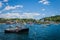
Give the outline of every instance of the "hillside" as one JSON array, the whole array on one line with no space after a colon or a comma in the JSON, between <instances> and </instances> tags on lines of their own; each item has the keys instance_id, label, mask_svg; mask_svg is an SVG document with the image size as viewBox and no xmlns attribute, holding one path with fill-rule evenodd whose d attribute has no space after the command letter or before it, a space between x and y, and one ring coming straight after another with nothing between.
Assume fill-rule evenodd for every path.
<instances>
[{"instance_id":1,"label":"hillside","mask_svg":"<svg viewBox=\"0 0 60 40\"><path fill-rule=\"evenodd\" d=\"M55 22L59 22L60 24L60 15L55 15L57 16L46 17L39 20L31 19L24 19L14 18L15 19L10 18L12 19L0 18L0 23L7 23L5 22L10 21L14 22L15 21L24 23L24 22L28 23L29 22L41 24L45 23L50 23L51 21ZM48 21L49 22L47 22L47 21Z\"/></svg>"},{"instance_id":2,"label":"hillside","mask_svg":"<svg viewBox=\"0 0 60 40\"><path fill-rule=\"evenodd\" d=\"M45 22L46 21L48 20L49 21L60 22L60 15L55 15L57 16L54 16L43 18ZM41 18L41 20L42 20L42 19Z\"/></svg>"}]
</instances>

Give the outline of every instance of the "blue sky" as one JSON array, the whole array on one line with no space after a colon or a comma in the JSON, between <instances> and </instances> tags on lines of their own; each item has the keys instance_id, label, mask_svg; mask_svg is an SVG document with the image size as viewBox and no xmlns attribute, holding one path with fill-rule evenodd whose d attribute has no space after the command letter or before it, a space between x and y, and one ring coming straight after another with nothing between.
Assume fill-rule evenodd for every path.
<instances>
[{"instance_id":1,"label":"blue sky","mask_svg":"<svg viewBox=\"0 0 60 40\"><path fill-rule=\"evenodd\" d=\"M56 15L60 15L60 0L0 0L0 18L29 18L38 19L42 18Z\"/></svg>"}]
</instances>

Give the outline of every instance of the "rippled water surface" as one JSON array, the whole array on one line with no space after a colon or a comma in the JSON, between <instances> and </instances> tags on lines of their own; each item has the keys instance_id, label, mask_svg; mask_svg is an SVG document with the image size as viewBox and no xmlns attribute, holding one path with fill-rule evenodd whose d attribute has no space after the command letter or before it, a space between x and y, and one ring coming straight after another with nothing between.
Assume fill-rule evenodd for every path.
<instances>
[{"instance_id":1,"label":"rippled water surface","mask_svg":"<svg viewBox=\"0 0 60 40\"><path fill-rule=\"evenodd\" d=\"M0 24L0 40L60 40L60 24L52 24L48 25L42 24L35 24L29 25L31 24L24 25L29 28L29 33L27 34L13 34L15 33L8 34L4 33L4 30L9 26L5 24Z\"/></svg>"}]
</instances>

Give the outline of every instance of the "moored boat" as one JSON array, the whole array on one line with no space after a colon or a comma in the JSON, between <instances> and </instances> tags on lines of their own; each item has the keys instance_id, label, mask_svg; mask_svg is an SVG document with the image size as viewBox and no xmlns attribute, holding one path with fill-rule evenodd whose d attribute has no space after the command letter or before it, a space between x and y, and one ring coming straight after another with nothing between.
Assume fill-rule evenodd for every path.
<instances>
[{"instance_id":1,"label":"moored boat","mask_svg":"<svg viewBox=\"0 0 60 40\"><path fill-rule=\"evenodd\" d=\"M17 27L15 28L9 28L4 30L6 34L7 33L28 33L29 32L29 28L21 28Z\"/></svg>"}]
</instances>

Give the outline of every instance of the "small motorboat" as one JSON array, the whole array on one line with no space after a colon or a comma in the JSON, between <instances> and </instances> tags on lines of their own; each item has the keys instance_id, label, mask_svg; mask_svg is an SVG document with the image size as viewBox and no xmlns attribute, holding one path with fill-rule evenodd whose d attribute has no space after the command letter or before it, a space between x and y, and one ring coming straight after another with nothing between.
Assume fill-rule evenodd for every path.
<instances>
[{"instance_id":1,"label":"small motorboat","mask_svg":"<svg viewBox=\"0 0 60 40\"><path fill-rule=\"evenodd\" d=\"M18 27L14 28L9 28L5 30L5 33L28 33L29 32L29 28L21 28Z\"/></svg>"}]
</instances>

